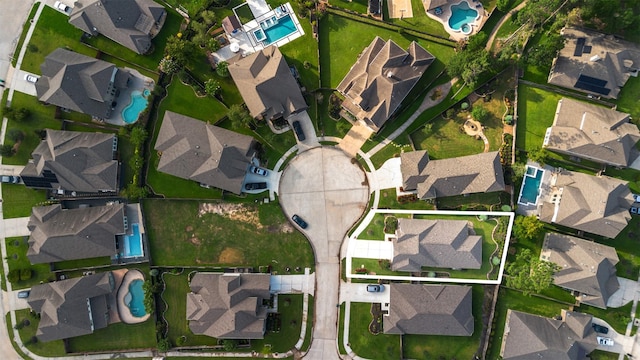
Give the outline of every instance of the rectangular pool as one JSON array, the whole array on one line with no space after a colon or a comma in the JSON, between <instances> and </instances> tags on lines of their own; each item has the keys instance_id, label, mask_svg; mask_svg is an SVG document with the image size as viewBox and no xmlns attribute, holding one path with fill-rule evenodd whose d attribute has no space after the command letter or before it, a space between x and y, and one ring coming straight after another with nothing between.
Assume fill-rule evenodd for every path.
<instances>
[{"instance_id":1,"label":"rectangular pool","mask_svg":"<svg viewBox=\"0 0 640 360\"><path fill-rule=\"evenodd\" d=\"M541 180L544 174L544 170L535 167L531 167L527 165L526 167L526 171L521 188L518 203L524 205L537 205L537 200L540 193Z\"/></svg>"},{"instance_id":2,"label":"rectangular pool","mask_svg":"<svg viewBox=\"0 0 640 360\"><path fill-rule=\"evenodd\" d=\"M132 234L128 234L124 236L123 243L123 252L122 256L125 258L139 257L144 256L142 241L142 237L139 230L139 223L132 224Z\"/></svg>"},{"instance_id":3,"label":"rectangular pool","mask_svg":"<svg viewBox=\"0 0 640 360\"><path fill-rule=\"evenodd\" d=\"M264 41L265 45L271 44L296 32L297 28L295 24L292 19L290 14L286 14L288 15L283 16L275 21L275 24L272 24L263 29L266 38ZM275 20L270 19L272 22Z\"/></svg>"}]
</instances>

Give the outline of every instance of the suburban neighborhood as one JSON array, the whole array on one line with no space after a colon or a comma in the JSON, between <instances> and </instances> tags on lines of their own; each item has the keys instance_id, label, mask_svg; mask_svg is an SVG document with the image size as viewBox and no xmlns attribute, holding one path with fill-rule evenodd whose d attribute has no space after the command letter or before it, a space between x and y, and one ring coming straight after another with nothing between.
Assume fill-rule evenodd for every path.
<instances>
[{"instance_id":1,"label":"suburban neighborhood","mask_svg":"<svg viewBox=\"0 0 640 360\"><path fill-rule=\"evenodd\" d=\"M637 309L640 293L640 8L634 1L597 0L103 0L0 0L6 10L0 13L0 90L2 94L0 141L0 311L0 359L181 359L214 358L348 359L629 360L640 358Z\"/></svg>"}]
</instances>

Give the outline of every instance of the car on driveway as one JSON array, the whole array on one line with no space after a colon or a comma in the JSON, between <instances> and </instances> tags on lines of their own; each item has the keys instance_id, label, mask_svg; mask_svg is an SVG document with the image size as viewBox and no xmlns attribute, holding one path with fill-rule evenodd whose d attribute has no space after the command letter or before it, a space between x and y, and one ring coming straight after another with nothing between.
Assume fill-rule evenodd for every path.
<instances>
[{"instance_id":1,"label":"car on driveway","mask_svg":"<svg viewBox=\"0 0 640 360\"><path fill-rule=\"evenodd\" d=\"M302 129L302 127L299 121L298 122L297 120L292 122L292 125L294 129L296 135L299 141L303 141L307 138L306 137Z\"/></svg>"},{"instance_id":2,"label":"car on driveway","mask_svg":"<svg viewBox=\"0 0 640 360\"><path fill-rule=\"evenodd\" d=\"M268 175L268 171L265 169L258 167L252 165L250 168L250 171L255 174L263 176L267 176Z\"/></svg>"},{"instance_id":3,"label":"car on driveway","mask_svg":"<svg viewBox=\"0 0 640 360\"><path fill-rule=\"evenodd\" d=\"M379 293L384 291L384 285L380 284L368 284L366 288L367 293L368 292Z\"/></svg>"},{"instance_id":4,"label":"car on driveway","mask_svg":"<svg viewBox=\"0 0 640 360\"><path fill-rule=\"evenodd\" d=\"M614 346L614 342L611 338L601 337L597 337L597 341L599 345L608 346Z\"/></svg>"},{"instance_id":5,"label":"car on driveway","mask_svg":"<svg viewBox=\"0 0 640 360\"><path fill-rule=\"evenodd\" d=\"M308 223L299 216L296 214L294 214L291 219L303 229L305 229L308 227Z\"/></svg>"},{"instance_id":6,"label":"car on driveway","mask_svg":"<svg viewBox=\"0 0 640 360\"><path fill-rule=\"evenodd\" d=\"M30 294L30 290L23 290L18 292L17 297L22 299L27 298L28 298Z\"/></svg>"},{"instance_id":7,"label":"car on driveway","mask_svg":"<svg viewBox=\"0 0 640 360\"><path fill-rule=\"evenodd\" d=\"M28 74L26 74L24 78L27 82L35 84L38 80L38 77L34 75Z\"/></svg>"},{"instance_id":8,"label":"car on driveway","mask_svg":"<svg viewBox=\"0 0 640 360\"><path fill-rule=\"evenodd\" d=\"M1 176L1 178L0 179L2 183L11 183L16 184L20 182L20 177L18 176Z\"/></svg>"},{"instance_id":9,"label":"car on driveway","mask_svg":"<svg viewBox=\"0 0 640 360\"><path fill-rule=\"evenodd\" d=\"M603 334L608 334L609 329L607 327L593 323L592 326L595 332Z\"/></svg>"},{"instance_id":10,"label":"car on driveway","mask_svg":"<svg viewBox=\"0 0 640 360\"><path fill-rule=\"evenodd\" d=\"M69 7L65 4L60 1L56 1L54 4L54 8L55 8L58 10L66 13L69 9Z\"/></svg>"},{"instance_id":11,"label":"car on driveway","mask_svg":"<svg viewBox=\"0 0 640 360\"><path fill-rule=\"evenodd\" d=\"M255 190L266 189L267 187L267 183L265 182L260 182L256 183L249 183L245 184L245 189L248 190Z\"/></svg>"},{"instance_id":12,"label":"car on driveway","mask_svg":"<svg viewBox=\"0 0 640 360\"><path fill-rule=\"evenodd\" d=\"M640 194L632 194L635 202L637 203L640 202Z\"/></svg>"}]
</instances>

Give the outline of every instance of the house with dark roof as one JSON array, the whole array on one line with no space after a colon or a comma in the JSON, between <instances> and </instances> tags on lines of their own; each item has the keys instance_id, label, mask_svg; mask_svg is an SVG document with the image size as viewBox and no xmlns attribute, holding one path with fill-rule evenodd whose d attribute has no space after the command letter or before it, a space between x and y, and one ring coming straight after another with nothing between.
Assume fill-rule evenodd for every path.
<instances>
[{"instance_id":1,"label":"house with dark roof","mask_svg":"<svg viewBox=\"0 0 640 360\"><path fill-rule=\"evenodd\" d=\"M613 36L586 29L565 28L560 32L564 38L564 46L554 61L549 75L548 82L555 85L607 98L615 99L624 85L631 76L637 76L640 65L640 45L627 41L622 40Z\"/></svg>"},{"instance_id":2,"label":"house with dark roof","mask_svg":"<svg viewBox=\"0 0 640 360\"><path fill-rule=\"evenodd\" d=\"M562 310L561 320L526 313L508 309L500 354L501 358L505 360L536 360L543 359L566 360L586 360L589 353L596 349L597 345L596 335L592 327L592 315Z\"/></svg>"},{"instance_id":3,"label":"house with dark roof","mask_svg":"<svg viewBox=\"0 0 640 360\"><path fill-rule=\"evenodd\" d=\"M32 158L20 174L25 185L32 188L64 190L88 193L116 193L119 189L119 163L117 159L117 138L115 134L87 132L63 131L46 129L46 136L32 153Z\"/></svg>"},{"instance_id":4,"label":"house with dark roof","mask_svg":"<svg viewBox=\"0 0 640 360\"><path fill-rule=\"evenodd\" d=\"M115 281L112 272L96 274L32 286L27 302L33 311L41 316L36 334L39 341L45 342L75 337L90 334L97 330L107 327L110 322L109 312L111 303L115 302Z\"/></svg>"},{"instance_id":5,"label":"house with dark roof","mask_svg":"<svg viewBox=\"0 0 640 360\"><path fill-rule=\"evenodd\" d=\"M605 176L595 176L561 169L551 173L549 184L542 184L549 188L546 196L539 201L537 209L538 216L541 221L560 225L611 238L615 238L627 225L631 217L629 210L634 201L627 182Z\"/></svg>"},{"instance_id":6,"label":"house with dark roof","mask_svg":"<svg viewBox=\"0 0 640 360\"><path fill-rule=\"evenodd\" d=\"M270 298L270 274L228 273L196 273L192 278L189 284L191 291L187 296L186 315L191 330L194 334L205 335L220 339L263 339L266 327L267 308L262 302Z\"/></svg>"},{"instance_id":7,"label":"house with dark roof","mask_svg":"<svg viewBox=\"0 0 640 360\"><path fill-rule=\"evenodd\" d=\"M504 191L505 187L503 171L498 151L454 158L435 160L430 160L426 150L407 152L401 154L401 171L403 178L403 191L416 191L420 199L426 199L484 192Z\"/></svg>"},{"instance_id":8,"label":"house with dark roof","mask_svg":"<svg viewBox=\"0 0 640 360\"><path fill-rule=\"evenodd\" d=\"M472 223L465 220L445 220L409 219L399 218L396 232L393 238L393 258L391 262L391 269L395 271L402 271L419 272L424 267L431 267L455 269L479 269L482 265L482 237L475 234Z\"/></svg>"},{"instance_id":9,"label":"house with dark roof","mask_svg":"<svg viewBox=\"0 0 640 360\"><path fill-rule=\"evenodd\" d=\"M76 0L68 22L88 34L94 36L101 34L139 54L146 54L152 50L152 39L161 29L166 18L166 11L163 6L151 0Z\"/></svg>"},{"instance_id":10,"label":"house with dark roof","mask_svg":"<svg viewBox=\"0 0 640 360\"><path fill-rule=\"evenodd\" d=\"M206 122L169 111L165 111L163 121L154 148L161 154L158 166L158 171L218 188L237 194L241 194L245 176L256 153L256 142L252 137L211 125Z\"/></svg>"},{"instance_id":11,"label":"house with dark roof","mask_svg":"<svg viewBox=\"0 0 640 360\"><path fill-rule=\"evenodd\" d=\"M34 207L27 227L31 232L29 239L29 248L27 252L27 256L32 264L44 263L109 256L112 257L116 255L116 236L125 234L125 215L124 204L119 204L71 209L63 209L60 204L46 206Z\"/></svg>"},{"instance_id":12,"label":"house with dark roof","mask_svg":"<svg viewBox=\"0 0 640 360\"><path fill-rule=\"evenodd\" d=\"M615 248L575 237L556 233L546 233L540 257L540 259L554 263L560 267L553 275L554 284L571 291L575 295L578 302L605 309L610 296L620 288L616 273L615 266L619 261Z\"/></svg>"},{"instance_id":13,"label":"house with dark roof","mask_svg":"<svg viewBox=\"0 0 640 360\"><path fill-rule=\"evenodd\" d=\"M389 287L390 294L389 313L383 317L383 330L385 334L396 334L400 335L407 334L457 336L471 336L474 331L474 318L472 312L472 290L471 286L445 285L431 285L400 283L391 283Z\"/></svg>"},{"instance_id":14,"label":"house with dark roof","mask_svg":"<svg viewBox=\"0 0 640 360\"><path fill-rule=\"evenodd\" d=\"M385 123L399 108L402 102L436 58L417 43L413 41L405 51L392 40L385 41L376 36L369 46L363 50L355 63L338 86L337 89L345 98L341 106L356 119L364 122L375 131L379 131Z\"/></svg>"},{"instance_id":15,"label":"house with dark roof","mask_svg":"<svg viewBox=\"0 0 640 360\"><path fill-rule=\"evenodd\" d=\"M616 167L627 167L638 157L634 147L640 139L640 132L637 126L630 122L630 114L619 112L615 110L567 98L561 98L558 102L553 125L547 129L543 143L543 147L556 152L573 156Z\"/></svg>"},{"instance_id":16,"label":"house with dark roof","mask_svg":"<svg viewBox=\"0 0 640 360\"><path fill-rule=\"evenodd\" d=\"M110 118L119 96L121 90L128 87L131 75L128 71L117 67L113 64L64 49L58 48L46 57L44 63L40 66L42 75L35 85L38 100L64 108L90 115L94 118L104 120Z\"/></svg>"},{"instance_id":17,"label":"house with dark roof","mask_svg":"<svg viewBox=\"0 0 640 360\"><path fill-rule=\"evenodd\" d=\"M239 90L248 108L251 115L255 118L270 120L281 118L285 119L308 108L303 96L299 85L293 75L282 54L277 46L270 46L245 57L239 55L229 60L228 70Z\"/></svg>"}]
</instances>

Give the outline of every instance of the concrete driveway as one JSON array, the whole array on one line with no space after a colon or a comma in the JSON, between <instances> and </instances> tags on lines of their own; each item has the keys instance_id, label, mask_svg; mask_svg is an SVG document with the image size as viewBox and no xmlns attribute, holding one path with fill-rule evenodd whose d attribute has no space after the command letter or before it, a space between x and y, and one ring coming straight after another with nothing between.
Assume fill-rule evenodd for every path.
<instances>
[{"instance_id":1,"label":"concrete driveway","mask_svg":"<svg viewBox=\"0 0 640 360\"><path fill-rule=\"evenodd\" d=\"M310 359L337 359L337 313L339 301L340 269L339 253L341 245L347 231L362 215L368 203L369 191L365 174L357 162L352 163L351 158L338 148L332 147L317 147L301 153L290 162L281 175L279 189L280 203L288 219L296 213L309 224L307 229L301 230L310 241L314 250L316 265L315 318L312 344L305 358Z\"/></svg>"},{"instance_id":2,"label":"concrete driveway","mask_svg":"<svg viewBox=\"0 0 640 360\"><path fill-rule=\"evenodd\" d=\"M13 78L13 82L11 86L14 90L23 93L33 96L37 96L35 85L35 83L32 83L25 80L25 75L33 75L39 78L41 75L29 73L22 70L17 70L17 76Z\"/></svg>"},{"instance_id":3,"label":"concrete driveway","mask_svg":"<svg viewBox=\"0 0 640 360\"><path fill-rule=\"evenodd\" d=\"M620 286L618 290L610 296L607 302L607 307L615 307L613 308L621 307L625 305L633 300L637 292L640 288L637 281L632 280L624 278L618 277L618 281Z\"/></svg>"},{"instance_id":4,"label":"concrete driveway","mask_svg":"<svg viewBox=\"0 0 640 360\"><path fill-rule=\"evenodd\" d=\"M389 241L371 240L349 240L353 242L349 248L351 252L348 257L364 258L371 259L384 259L391 260L393 257L393 242Z\"/></svg>"},{"instance_id":5,"label":"concrete driveway","mask_svg":"<svg viewBox=\"0 0 640 360\"><path fill-rule=\"evenodd\" d=\"M375 171L372 175L375 179L372 183L373 191L378 190L393 188L398 188L403 186L403 180L401 170L401 162L399 157L388 159L381 167Z\"/></svg>"},{"instance_id":6,"label":"concrete driveway","mask_svg":"<svg viewBox=\"0 0 640 360\"><path fill-rule=\"evenodd\" d=\"M21 165L6 165L2 164L1 166L0 164L0 174L2 175L19 176L22 171L25 167Z\"/></svg>"},{"instance_id":7,"label":"concrete driveway","mask_svg":"<svg viewBox=\"0 0 640 360\"><path fill-rule=\"evenodd\" d=\"M348 283L342 282L340 286L340 295L339 300L341 303L346 301L351 302L379 303L388 305L390 301L390 294L389 287L385 285L385 290L380 293L374 293L366 291L367 284L363 283Z\"/></svg>"},{"instance_id":8,"label":"concrete driveway","mask_svg":"<svg viewBox=\"0 0 640 360\"><path fill-rule=\"evenodd\" d=\"M314 126L307 112L303 110L302 112L292 115L287 119L289 123L294 136L297 142L299 150L299 153L307 150L313 148L320 146ZM305 135L305 140L300 141L296 135L292 125L293 121L299 121L303 131Z\"/></svg>"},{"instance_id":9,"label":"concrete driveway","mask_svg":"<svg viewBox=\"0 0 640 360\"><path fill-rule=\"evenodd\" d=\"M313 295L315 287L315 274L309 274L309 268L305 269L306 274L286 275L272 275L270 278L270 289L272 293L282 294L299 293L305 293Z\"/></svg>"}]
</instances>

